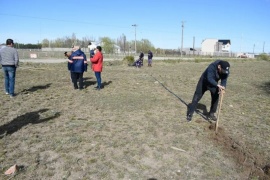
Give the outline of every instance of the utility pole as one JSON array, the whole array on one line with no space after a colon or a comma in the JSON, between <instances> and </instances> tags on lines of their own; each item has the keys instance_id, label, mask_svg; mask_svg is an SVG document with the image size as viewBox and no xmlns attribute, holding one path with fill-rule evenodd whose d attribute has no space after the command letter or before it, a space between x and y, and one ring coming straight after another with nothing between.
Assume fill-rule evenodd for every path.
<instances>
[{"instance_id":1,"label":"utility pole","mask_svg":"<svg viewBox=\"0 0 270 180\"><path fill-rule=\"evenodd\" d=\"M263 54L264 52L265 41L263 44Z\"/></svg>"},{"instance_id":2,"label":"utility pole","mask_svg":"<svg viewBox=\"0 0 270 180\"><path fill-rule=\"evenodd\" d=\"M184 25L184 21L182 21L182 32L181 45L181 56L182 58L183 48L183 37Z\"/></svg>"},{"instance_id":3,"label":"utility pole","mask_svg":"<svg viewBox=\"0 0 270 180\"><path fill-rule=\"evenodd\" d=\"M243 34L241 34L240 49L240 53L242 54L242 38Z\"/></svg>"},{"instance_id":4,"label":"utility pole","mask_svg":"<svg viewBox=\"0 0 270 180\"><path fill-rule=\"evenodd\" d=\"M253 57L254 55L255 43L253 46Z\"/></svg>"},{"instance_id":5,"label":"utility pole","mask_svg":"<svg viewBox=\"0 0 270 180\"><path fill-rule=\"evenodd\" d=\"M123 37L124 41L124 54L126 54L126 36Z\"/></svg>"},{"instance_id":6,"label":"utility pole","mask_svg":"<svg viewBox=\"0 0 270 180\"><path fill-rule=\"evenodd\" d=\"M131 25L135 27L135 55L137 53L136 40L136 30L137 24L135 24Z\"/></svg>"},{"instance_id":7,"label":"utility pole","mask_svg":"<svg viewBox=\"0 0 270 180\"><path fill-rule=\"evenodd\" d=\"M193 37L193 55L194 57L195 47L195 37Z\"/></svg>"}]
</instances>

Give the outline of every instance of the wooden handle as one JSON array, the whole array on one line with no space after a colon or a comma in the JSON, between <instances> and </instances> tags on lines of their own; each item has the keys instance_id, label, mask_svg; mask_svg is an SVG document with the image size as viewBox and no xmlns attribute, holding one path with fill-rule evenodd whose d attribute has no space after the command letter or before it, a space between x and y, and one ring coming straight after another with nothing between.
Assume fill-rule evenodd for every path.
<instances>
[{"instance_id":1,"label":"wooden handle","mask_svg":"<svg viewBox=\"0 0 270 180\"><path fill-rule=\"evenodd\" d=\"M219 105L217 118L216 125L216 130L215 131L217 134L218 130L218 125L220 113L223 99L223 91L222 89L220 93L222 94L220 94L221 96L219 100Z\"/></svg>"}]
</instances>

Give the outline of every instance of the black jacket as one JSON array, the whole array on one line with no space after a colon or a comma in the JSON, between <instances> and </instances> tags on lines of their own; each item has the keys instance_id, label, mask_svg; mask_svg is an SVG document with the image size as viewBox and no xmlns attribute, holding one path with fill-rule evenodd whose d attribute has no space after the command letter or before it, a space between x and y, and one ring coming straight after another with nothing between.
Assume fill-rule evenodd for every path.
<instances>
[{"instance_id":1,"label":"black jacket","mask_svg":"<svg viewBox=\"0 0 270 180\"><path fill-rule=\"evenodd\" d=\"M228 79L229 74L219 74L218 71L218 66L221 60L216 60L216 61L210 64L204 72L201 77L202 79L203 77L203 82L206 83L207 86L213 87L217 87L219 79L220 81L221 79L221 85L225 87L226 87L227 81L227 77Z\"/></svg>"}]
</instances>

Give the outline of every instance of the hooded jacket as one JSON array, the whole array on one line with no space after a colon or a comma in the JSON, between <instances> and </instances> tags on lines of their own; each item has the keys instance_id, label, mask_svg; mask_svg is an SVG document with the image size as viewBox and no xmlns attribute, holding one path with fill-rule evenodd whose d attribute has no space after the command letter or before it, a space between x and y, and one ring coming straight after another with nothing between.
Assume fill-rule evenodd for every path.
<instances>
[{"instance_id":1,"label":"hooded jacket","mask_svg":"<svg viewBox=\"0 0 270 180\"><path fill-rule=\"evenodd\" d=\"M87 71L87 61L86 56L83 51L82 52L79 48L78 50L74 51L69 58L69 60L70 60L68 65L71 72L82 73L85 71Z\"/></svg>"}]
</instances>

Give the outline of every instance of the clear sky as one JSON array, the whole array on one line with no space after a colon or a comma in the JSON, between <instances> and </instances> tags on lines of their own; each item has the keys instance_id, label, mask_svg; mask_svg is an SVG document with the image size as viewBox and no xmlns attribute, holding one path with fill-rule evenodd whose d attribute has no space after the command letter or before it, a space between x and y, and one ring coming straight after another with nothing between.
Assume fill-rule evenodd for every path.
<instances>
[{"instance_id":1,"label":"clear sky","mask_svg":"<svg viewBox=\"0 0 270 180\"><path fill-rule=\"evenodd\" d=\"M128 41L135 40L135 28L132 24L137 24L136 31L136 40L147 39L157 48L168 48L176 49L181 48L182 30L182 21L184 26L183 31L183 48L193 47L193 39L195 39L195 47L201 47L201 42L206 38L227 39L231 40L231 50L234 52L252 52L259 53L263 52L270 53L270 0L228 0L226 1L218 0L113 0L93 1L87 0L23 0L0 0L0 43L5 43L7 38L11 38L20 43L37 43L46 38L50 40L55 40L56 38L71 37L74 32L78 39L85 37L97 40L101 37L108 37L115 40L124 34Z\"/></svg>"}]
</instances>

